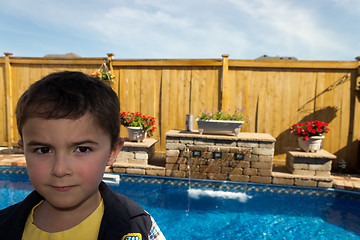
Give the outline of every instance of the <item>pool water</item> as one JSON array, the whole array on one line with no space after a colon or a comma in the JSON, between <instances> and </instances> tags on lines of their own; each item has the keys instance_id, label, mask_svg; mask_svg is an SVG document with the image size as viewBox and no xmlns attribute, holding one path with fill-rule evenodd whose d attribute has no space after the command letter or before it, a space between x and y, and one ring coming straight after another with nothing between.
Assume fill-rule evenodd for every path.
<instances>
[{"instance_id":1,"label":"pool water","mask_svg":"<svg viewBox=\"0 0 360 240\"><path fill-rule=\"evenodd\" d=\"M109 184L112 189L133 199L152 215L168 240L189 239L324 239L360 239L360 194L342 191L318 189L228 182L192 180L182 179L160 178L140 176L121 175L121 180L119 184ZM20 168L0 168L0 210L21 200L33 190L27 176L26 169Z\"/></svg>"}]
</instances>

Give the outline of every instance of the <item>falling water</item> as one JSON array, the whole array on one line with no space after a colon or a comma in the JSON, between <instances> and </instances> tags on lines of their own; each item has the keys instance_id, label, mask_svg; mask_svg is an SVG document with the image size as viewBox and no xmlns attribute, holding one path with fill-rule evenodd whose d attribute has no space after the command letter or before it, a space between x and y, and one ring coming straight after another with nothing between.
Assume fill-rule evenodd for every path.
<instances>
[{"instance_id":1,"label":"falling water","mask_svg":"<svg viewBox=\"0 0 360 240\"><path fill-rule=\"evenodd\" d=\"M189 159L191 158L188 157L186 162L188 170L188 175L189 173L188 180L188 193L191 189L191 171ZM191 199L190 195L188 194L188 203L188 207L186 211L186 216L188 216L190 211ZM189 151L188 147L185 151L188 153Z\"/></svg>"}]
</instances>

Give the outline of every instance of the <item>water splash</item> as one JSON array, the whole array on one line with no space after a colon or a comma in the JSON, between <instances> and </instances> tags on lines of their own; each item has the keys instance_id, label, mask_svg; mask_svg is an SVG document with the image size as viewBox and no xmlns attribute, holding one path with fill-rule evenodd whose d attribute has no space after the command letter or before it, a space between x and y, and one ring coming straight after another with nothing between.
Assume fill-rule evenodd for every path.
<instances>
[{"instance_id":1,"label":"water splash","mask_svg":"<svg viewBox=\"0 0 360 240\"><path fill-rule=\"evenodd\" d=\"M252 196L250 196L245 193L226 192L224 191L205 190L201 189L189 189L188 192L188 196L189 196L194 199L200 199L200 198L205 196L208 197L217 197L227 199L233 199L243 203L247 202L248 200L252 198Z\"/></svg>"}]
</instances>

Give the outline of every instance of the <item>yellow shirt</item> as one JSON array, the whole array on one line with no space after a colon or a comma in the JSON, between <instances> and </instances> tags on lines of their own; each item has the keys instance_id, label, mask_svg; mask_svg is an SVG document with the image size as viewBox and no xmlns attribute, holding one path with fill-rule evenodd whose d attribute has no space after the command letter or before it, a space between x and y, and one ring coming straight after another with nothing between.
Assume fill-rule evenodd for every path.
<instances>
[{"instance_id":1,"label":"yellow shirt","mask_svg":"<svg viewBox=\"0 0 360 240\"><path fill-rule=\"evenodd\" d=\"M73 240L75 239L80 240L84 239L89 240L95 240L97 239L104 210L104 205L102 200L101 202L95 211L88 217L79 224L74 227L64 231L52 233L45 232L36 227L33 223L33 214L34 210L39 204L34 207L29 215L27 219L22 237L22 240L35 240L33 239L42 240Z\"/></svg>"}]
</instances>

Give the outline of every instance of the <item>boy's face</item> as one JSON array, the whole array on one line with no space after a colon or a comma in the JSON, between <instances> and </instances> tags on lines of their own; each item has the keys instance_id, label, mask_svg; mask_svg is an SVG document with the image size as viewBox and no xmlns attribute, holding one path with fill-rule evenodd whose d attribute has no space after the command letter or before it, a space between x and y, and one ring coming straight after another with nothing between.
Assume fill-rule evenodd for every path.
<instances>
[{"instance_id":1,"label":"boy's face","mask_svg":"<svg viewBox=\"0 0 360 240\"><path fill-rule=\"evenodd\" d=\"M123 142L119 142L114 149L111 149L110 137L97 124L90 113L87 113L80 118L75 120L67 119L52 119L48 120L39 118L31 118L27 120L22 130L23 137L19 144L24 150L29 176L33 186L45 199L51 206L57 209L71 209L81 206L85 206L90 207L98 204L101 198L99 194L98 187L101 181L106 165L110 165L115 161L116 157L122 146Z\"/></svg>"}]
</instances>

